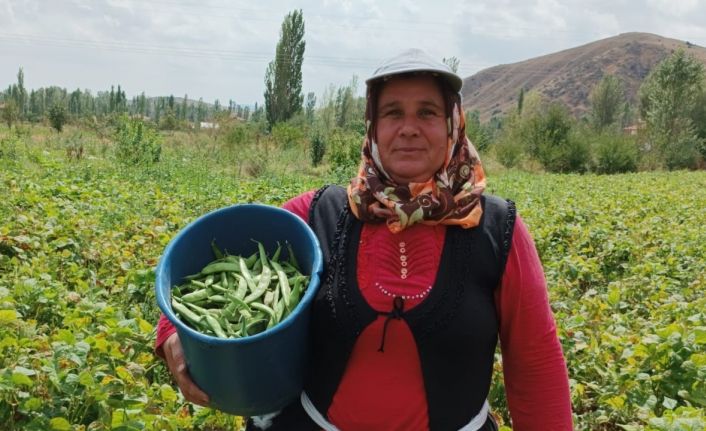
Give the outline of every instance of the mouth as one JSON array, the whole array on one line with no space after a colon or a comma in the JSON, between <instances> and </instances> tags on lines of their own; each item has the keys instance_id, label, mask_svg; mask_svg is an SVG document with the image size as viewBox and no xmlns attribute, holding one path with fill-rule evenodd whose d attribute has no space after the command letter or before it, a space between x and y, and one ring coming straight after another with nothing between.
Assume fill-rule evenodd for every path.
<instances>
[{"instance_id":1,"label":"mouth","mask_svg":"<svg viewBox=\"0 0 706 431\"><path fill-rule=\"evenodd\" d=\"M421 148L407 147L402 147L404 148L399 148L395 149L396 152L407 153L413 153L425 151Z\"/></svg>"}]
</instances>

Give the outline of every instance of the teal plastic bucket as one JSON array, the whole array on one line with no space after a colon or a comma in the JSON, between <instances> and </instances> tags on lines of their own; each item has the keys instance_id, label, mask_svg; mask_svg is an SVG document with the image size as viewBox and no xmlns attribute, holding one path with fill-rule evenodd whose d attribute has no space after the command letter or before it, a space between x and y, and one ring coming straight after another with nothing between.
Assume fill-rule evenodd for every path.
<instances>
[{"instance_id":1,"label":"teal plastic bucket","mask_svg":"<svg viewBox=\"0 0 706 431\"><path fill-rule=\"evenodd\" d=\"M311 303L319 286L322 267L322 255L318 240L307 224L297 216L281 208L256 204L244 204L220 209L209 213L192 222L176 235L167 246L158 264L156 278L156 296L159 307L176 328L182 344L190 375L197 385L209 395L211 407L233 414L245 416L259 415L277 411L298 398L302 390L309 348L309 328ZM295 310L279 324L257 335L236 339L221 339L200 333L187 326L176 317L171 307L171 289L182 282L184 276L198 272L214 258L211 247L213 238L221 249L225 249L228 253L249 256L257 250L257 244L252 239L262 242L269 255L273 255L278 243L291 243L302 272L310 276L310 283L302 299ZM282 248L282 258L287 258L286 248Z\"/></svg>"}]
</instances>

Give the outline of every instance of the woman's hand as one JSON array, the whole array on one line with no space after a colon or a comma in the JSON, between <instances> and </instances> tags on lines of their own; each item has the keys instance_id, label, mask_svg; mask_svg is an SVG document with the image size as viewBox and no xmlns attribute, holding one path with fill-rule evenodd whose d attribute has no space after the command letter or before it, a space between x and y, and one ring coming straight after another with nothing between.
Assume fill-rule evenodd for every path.
<instances>
[{"instance_id":1,"label":"woman's hand","mask_svg":"<svg viewBox=\"0 0 706 431\"><path fill-rule=\"evenodd\" d=\"M202 391L198 387L189 376L185 360L181 343L177 333L173 333L163 344L163 350L168 368L175 379L178 386L187 401L203 406L207 406L209 401L208 396Z\"/></svg>"}]
</instances>

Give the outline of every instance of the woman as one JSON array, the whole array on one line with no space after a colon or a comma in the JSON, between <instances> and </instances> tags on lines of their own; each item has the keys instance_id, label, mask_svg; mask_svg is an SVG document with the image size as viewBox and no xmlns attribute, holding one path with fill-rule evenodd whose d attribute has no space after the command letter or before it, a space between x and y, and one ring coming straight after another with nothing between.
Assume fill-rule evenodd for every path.
<instances>
[{"instance_id":1,"label":"woman","mask_svg":"<svg viewBox=\"0 0 706 431\"><path fill-rule=\"evenodd\" d=\"M333 186L298 196L283 206L306 220L318 236L326 259L326 276L314 302L312 320L313 355L302 398L280 412L251 420L247 429L292 430L497 430L486 400L490 386L496 342L500 337L507 399L515 430L568 430L572 428L567 372L548 302L542 269L533 243L512 202L484 195L485 177L477 153L466 137L460 94L461 78L419 50L409 50L385 62L367 81L366 131L360 172L346 189ZM164 357L187 400L205 405L209 399L188 378L179 341L165 318L161 320L156 351Z\"/></svg>"}]
</instances>

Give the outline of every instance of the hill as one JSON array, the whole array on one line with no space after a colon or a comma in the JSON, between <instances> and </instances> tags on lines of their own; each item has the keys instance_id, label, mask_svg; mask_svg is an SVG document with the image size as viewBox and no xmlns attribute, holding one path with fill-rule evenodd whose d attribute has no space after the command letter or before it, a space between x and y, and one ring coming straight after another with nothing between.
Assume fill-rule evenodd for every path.
<instances>
[{"instance_id":1,"label":"hill","mask_svg":"<svg viewBox=\"0 0 706 431\"><path fill-rule=\"evenodd\" d=\"M647 33L626 33L573 48L516 63L491 67L464 79L462 92L465 110L478 110L484 122L494 115L508 112L515 107L520 89L524 87L525 91L538 91L548 99L563 102L573 114L580 117L588 111L590 92L604 75L614 74L622 81L628 99L634 106L639 86L654 66L678 49L682 48L706 64L706 48L682 41Z\"/></svg>"}]
</instances>

